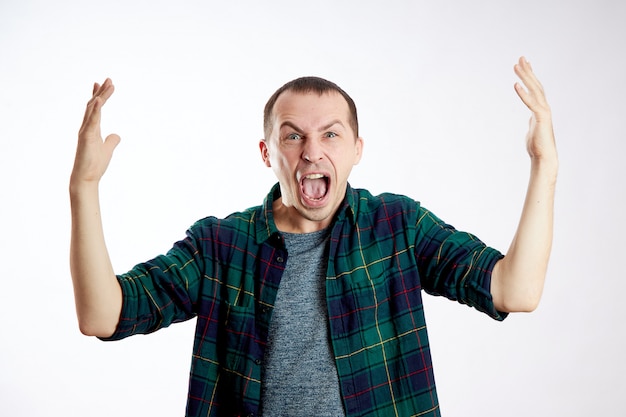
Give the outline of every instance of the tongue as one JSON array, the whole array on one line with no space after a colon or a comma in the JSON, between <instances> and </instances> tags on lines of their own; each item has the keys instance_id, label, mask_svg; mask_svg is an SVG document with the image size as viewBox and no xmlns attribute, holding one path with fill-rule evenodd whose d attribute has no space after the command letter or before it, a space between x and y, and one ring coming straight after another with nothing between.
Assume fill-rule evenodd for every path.
<instances>
[{"instance_id":1,"label":"tongue","mask_svg":"<svg viewBox=\"0 0 626 417\"><path fill-rule=\"evenodd\" d=\"M310 198L319 199L323 197L326 193L327 189L326 181L324 178L314 179L306 179L306 177L303 181L303 190L304 194Z\"/></svg>"}]
</instances>

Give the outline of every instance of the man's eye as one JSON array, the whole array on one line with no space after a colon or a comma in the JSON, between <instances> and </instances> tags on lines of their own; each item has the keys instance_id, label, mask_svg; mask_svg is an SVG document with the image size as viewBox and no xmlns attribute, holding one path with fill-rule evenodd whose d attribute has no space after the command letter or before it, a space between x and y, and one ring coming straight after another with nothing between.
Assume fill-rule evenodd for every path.
<instances>
[{"instance_id":1,"label":"man's eye","mask_svg":"<svg viewBox=\"0 0 626 417\"><path fill-rule=\"evenodd\" d=\"M287 137L288 140L300 140L302 136L296 133L291 133L293 134L289 134Z\"/></svg>"},{"instance_id":2,"label":"man's eye","mask_svg":"<svg viewBox=\"0 0 626 417\"><path fill-rule=\"evenodd\" d=\"M327 132L326 135L327 138L333 138L337 136L338 135L334 132Z\"/></svg>"}]
</instances>

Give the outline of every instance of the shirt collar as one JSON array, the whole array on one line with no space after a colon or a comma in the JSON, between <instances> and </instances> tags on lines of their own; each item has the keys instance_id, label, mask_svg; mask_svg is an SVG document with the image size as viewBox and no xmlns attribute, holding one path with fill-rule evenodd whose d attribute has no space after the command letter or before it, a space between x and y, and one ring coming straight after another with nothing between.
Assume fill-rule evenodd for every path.
<instances>
[{"instance_id":1,"label":"shirt collar","mask_svg":"<svg viewBox=\"0 0 626 417\"><path fill-rule=\"evenodd\" d=\"M280 241L279 237L280 233L276 226L273 215L273 202L281 196L279 183L276 183L272 188L266 197L262 206L257 209L256 215L257 219L256 224L256 243L259 245L271 238ZM355 195L357 194L348 183L345 197L335 217L334 222L341 222L346 218L354 224L357 210Z\"/></svg>"}]
</instances>

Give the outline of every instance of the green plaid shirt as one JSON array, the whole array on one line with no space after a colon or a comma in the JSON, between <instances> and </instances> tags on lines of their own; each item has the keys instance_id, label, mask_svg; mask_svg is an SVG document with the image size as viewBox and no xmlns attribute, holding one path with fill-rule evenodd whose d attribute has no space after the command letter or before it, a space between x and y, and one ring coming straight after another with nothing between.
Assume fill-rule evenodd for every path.
<instances>
[{"instance_id":1,"label":"green plaid shirt","mask_svg":"<svg viewBox=\"0 0 626 417\"><path fill-rule=\"evenodd\" d=\"M470 305L498 320L506 316L495 310L490 293L490 278L494 263L503 256L468 233L459 232L407 197L390 194L375 196L364 190L353 189L348 186L346 197L332 225L326 279L326 293L329 316L329 329L345 411L347 416L440 416L422 301L422 290ZM262 205L220 219L209 217L198 222L190 228L185 239L179 242L166 254L139 265L126 274L118 276L124 295L123 309L117 331L109 340L120 339L136 333L149 333L177 322L197 317L187 408L187 416L259 415L263 361L274 302L288 254L273 219L272 203L280 194L276 185Z\"/></svg>"}]
</instances>

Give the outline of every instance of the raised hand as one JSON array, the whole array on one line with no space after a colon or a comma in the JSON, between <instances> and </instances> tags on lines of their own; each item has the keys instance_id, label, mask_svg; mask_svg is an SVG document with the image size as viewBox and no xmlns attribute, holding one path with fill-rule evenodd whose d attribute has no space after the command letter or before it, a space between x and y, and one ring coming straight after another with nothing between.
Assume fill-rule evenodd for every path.
<instances>
[{"instance_id":1,"label":"raised hand","mask_svg":"<svg viewBox=\"0 0 626 417\"><path fill-rule=\"evenodd\" d=\"M514 67L515 72L525 86L522 86L518 81L514 86L515 90L520 98L532 113L529 124L529 130L527 136L527 150L532 159L544 159L556 162L557 155L552 123L551 110L546 99L543 87L535 75L529 62L522 56Z\"/></svg>"},{"instance_id":2,"label":"raised hand","mask_svg":"<svg viewBox=\"0 0 626 417\"><path fill-rule=\"evenodd\" d=\"M77 149L74 166L71 178L71 185L77 185L91 183L97 184L107 169L114 150L120 141L120 137L116 134L108 135L105 140L102 139L100 126L101 120L101 109L114 91L114 87L112 81L107 78L102 85L94 83L93 94L87 105L82 125L79 132Z\"/></svg>"}]
</instances>

